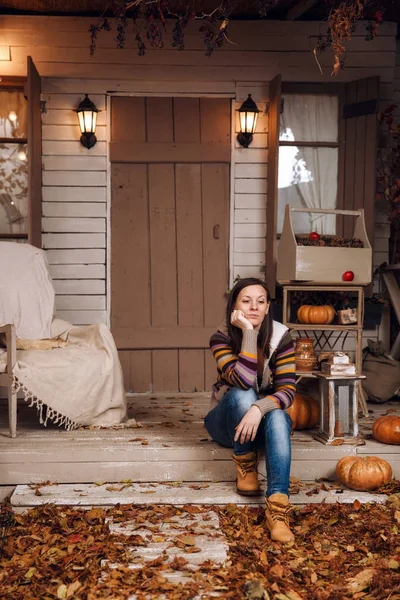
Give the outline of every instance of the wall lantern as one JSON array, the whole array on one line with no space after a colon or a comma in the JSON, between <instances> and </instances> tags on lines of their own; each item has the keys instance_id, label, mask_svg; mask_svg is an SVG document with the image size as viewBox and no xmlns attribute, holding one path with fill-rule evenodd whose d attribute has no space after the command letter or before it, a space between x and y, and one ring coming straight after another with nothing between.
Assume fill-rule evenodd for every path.
<instances>
[{"instance_id":1,"label":"wall lantern","mask_svg":"<svg viewBox=\"0 0 400 600\"><path fill-rule=\"evenodd\" d=\"M83 146L89 149L95 145L97 141L95 134L97 121L97 114L99 111L93 102L89 99L88 94L85 94L85 98L80 103L76 111L78 115L80 129L81 131L81 136L80 141Z\"/></svg>"},{"instance_id":2,"label":"wall lantern","mask_svg":"<svg viewBox=\"0 0 400 600\"><path fill-rule=\"evenodd\" d=\"M237 136L238 141L245 149L250 145L256 126L259 110L256 104L252 99L250 93L247 99L242 104L238 110L240 123L240 132Z\"/></svg>"}]
</instances>

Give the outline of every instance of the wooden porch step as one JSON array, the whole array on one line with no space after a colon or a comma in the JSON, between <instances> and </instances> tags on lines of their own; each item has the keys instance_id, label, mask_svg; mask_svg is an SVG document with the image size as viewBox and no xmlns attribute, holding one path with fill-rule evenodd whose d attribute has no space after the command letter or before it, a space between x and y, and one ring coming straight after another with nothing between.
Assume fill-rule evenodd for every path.
<instances>
[{"instance_id":1,"label":"wooden porch step","mask_svg":"<svg viewBox=\"0 0 400 600\"><path fill-rule=\"evenodd\" d=\"M209 398L208 394L172 395L130 395L129 400L129 416L134 418L143 426L105 429L94 428L82 429L69 432L54 426L45 428L39 424L35 410L23 403L19 408L19 425L17 438L11 440L8 435L6 410L0 411L0 485L28 484L32 482L91 483L98 481L117 482L128 480L136 482L232 482L235 478L235 467L231 459L232 449L222 448L209 439L203 424L203 418L209 408ZM371 439L371 427L375 417L387 410L397 410L399 403L381 406L373 405L371 416L362 420L362 430L367 442L364 446L328 446L314 440L310 431L295 432L292 439L292 476L304 481L313 481L322 477L334 479L337 461L343 456L354 454L373 454L390 461L395 477L400 478L400 458L397 447L381 444ZM260 474L265 477L265 465L261 458L259 466Z\"/></svg>"},{"instance_id":2,"label":"wooden porch step","mask_svg":"<svg viewBox=\"0 0 400 600\"><path fill-rule=\"evenodd\" d=\"M248 498L238 495L235 491L235 484L231 482L198 483L194 484L180 482L170 483L144 483L140 484L128 482L112 483L99 483L91 484L28 485L17 485L11 497L11 503L13 507L24 508L38 506L47 503L80 507L101 506L112 506L117 504L152 505L166 504L179 505L191 504L200 505L225 505L229 504L244 505L264 505L264 495L257 497ZM322 502L333 503L352 503L357 499L361 502L375 502L382 503L387 500L387 496L383 494L375 494L344 489L336 489L325 490L314 484L301 484L301 488L291 495L291 502L295 505L303 505Z\"/></svg>"}]
</instances>

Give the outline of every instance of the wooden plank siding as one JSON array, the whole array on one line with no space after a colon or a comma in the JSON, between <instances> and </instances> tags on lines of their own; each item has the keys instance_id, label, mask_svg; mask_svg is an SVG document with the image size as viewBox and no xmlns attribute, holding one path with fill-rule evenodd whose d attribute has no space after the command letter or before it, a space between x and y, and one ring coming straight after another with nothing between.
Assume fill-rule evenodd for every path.
<instances>
[{"instance_id":1,"label":"wooden plank siding","mask_svg":"<svg viewBox=\"0 0 400 600\"><path fill-rule=\"evenodd\" d=\"M56 293L56 316L76 324L107 323L106 280L106 244L107 194L106 179L107 167L106 142L99 142L89 151L80 144L75 109L84 96L75 93L45 95L46 111L42 115L43 131L42 154L43 176L42 231L43 235L43 246L47 251L50 269ZM99 110L100 137L105 138L106 109L105 96L99 93L90 97ZM55 129L60 130L60 136L56 135Z\"/></svg>"},{"instance_id":2,"label":"wooden plank siding","mask_svg":"<svg viewBox=\"0 0 400 600\"><path fill-rule=\"evenodd\" d=\"M321 57L322 76L311 51L324 27L317 22L237 21L229 23L229 43L206 58L200 24L189 24L185 40L186 51L178 52L172 48L171 28L168 23L164 49L148 49L143 57L138 56L133 34L128 35L124 51L115 49L115 23L111 33L99 33L95 57L89 57L89 28L93 18L15 16L2 14L0 21L2 52L0 56L0 75L26 76L26 56L31 55L42 78L42 99L46 101L46 110L42 115L42 160L43 168L42 243L47 250L51 269L59 292L56 297L57 315L77 323L107 321L106 268L108 245L108 180L110 173L107 152L107 141L110 137L106 104L107 93L146 96L180 96L181 117L175 127L180 129L180 139L189 143L198 140L199 124L188 100L210 96L233 96L233 114L250 92L261 111L253 141L248 149L241 148L232 134L231 161L232 166L231 185L230 282L237 276L264 276L265 251L268 151L268 117L265 110L269 97L269 82L280 73L283 81L304 82L348 82L379 74L381 104L400 100L400 54L396 52L396 23L383 23L373 41L365 42L365 25L359 24L346 46L346 67L333 79L331 75L333 56L329 51ZM79 131L74 111L85 93L89 93L91 99L101 111L98 118L97 145L89 151L79 143ZM140 381L144 390L149 379L149 356L144 349L141 359L133 363L130 358L123 363L132 380ZM387 226L379 215L376 219L374 265L386 260ZM206 353L204 364L205 380L211 382L215 368ZM168 122L169 114L162 114L150 126L150 134ZM232 121L232 133L238 132L237 118ZM185 365L186 355L181 355L178 364Z\"/></svg>"}]
</instances>

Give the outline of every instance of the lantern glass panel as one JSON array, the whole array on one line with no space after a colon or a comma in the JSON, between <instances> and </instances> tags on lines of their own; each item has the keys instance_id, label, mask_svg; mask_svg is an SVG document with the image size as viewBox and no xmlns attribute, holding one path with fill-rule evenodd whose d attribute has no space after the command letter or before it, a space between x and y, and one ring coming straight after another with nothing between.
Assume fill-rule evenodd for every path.
<instances>
[{"instance_id":1,"label":"lantern glass panel","mask_svg":"<svg viewBox=\"0 0 400 600\"><path fill-rule=\"evenodd\" d=\"M345 386L338 384L336 388L335 399L335 436L341 436L345 434L349 434L350 418L349 411L350 413L350 400L351 396L350 391L350 386L348 385Z\"/></svg>"},{"instance_id":2,"label":"lantern glass panel","mask_svg":"<svg viewBox=\"0 0 400 600\"><path fill-rule=\"evenodd\" d=\"M78 114L80 128L82 133L91 133L89 132L95 133L97 120L97 113L92 111L79 111Z\"/></svg>"},{"instance_id":3,"label":"lantern glass panel","mask_svg":"<svg viewBox=\"0 0 400 600\"><path fill-rule=\"evenodd\" d=\"M240 131L243 133L254 133L256 126L258 114L253 112L244 111L239 113L240 119Z\"/></svg>"}]
</instances>

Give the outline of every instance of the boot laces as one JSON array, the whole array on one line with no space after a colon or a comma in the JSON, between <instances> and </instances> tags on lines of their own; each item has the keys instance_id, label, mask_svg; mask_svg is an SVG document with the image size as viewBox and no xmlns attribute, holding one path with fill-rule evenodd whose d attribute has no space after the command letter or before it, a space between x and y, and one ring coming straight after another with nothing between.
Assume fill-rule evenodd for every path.
<instances>
[{"instance_id":1,"label":"boot laces","mask_svg":"<svg viewBox=\"0 0 400 600\"><path fill-rule=\"evenodd\" d=\"M257 472L258 470L258 461L254 459L250 459L246 460L240 459L240 458L233 455L233 459L236 465L239 467L242 477L246 477L247 473Z\"/></svg>"},{"instance_id":2,"label":"boot laces","mask_svg":"<svg viewBox=\"0 0 400 600\"><path fill-rule=\"evenodd\" d=\"M267 505L271 519L275 522L281 521L285 523L289 528L289 516L293 509L291 505L286 506L286 507L267 501Z\"/></svg>"}]
</instances>

